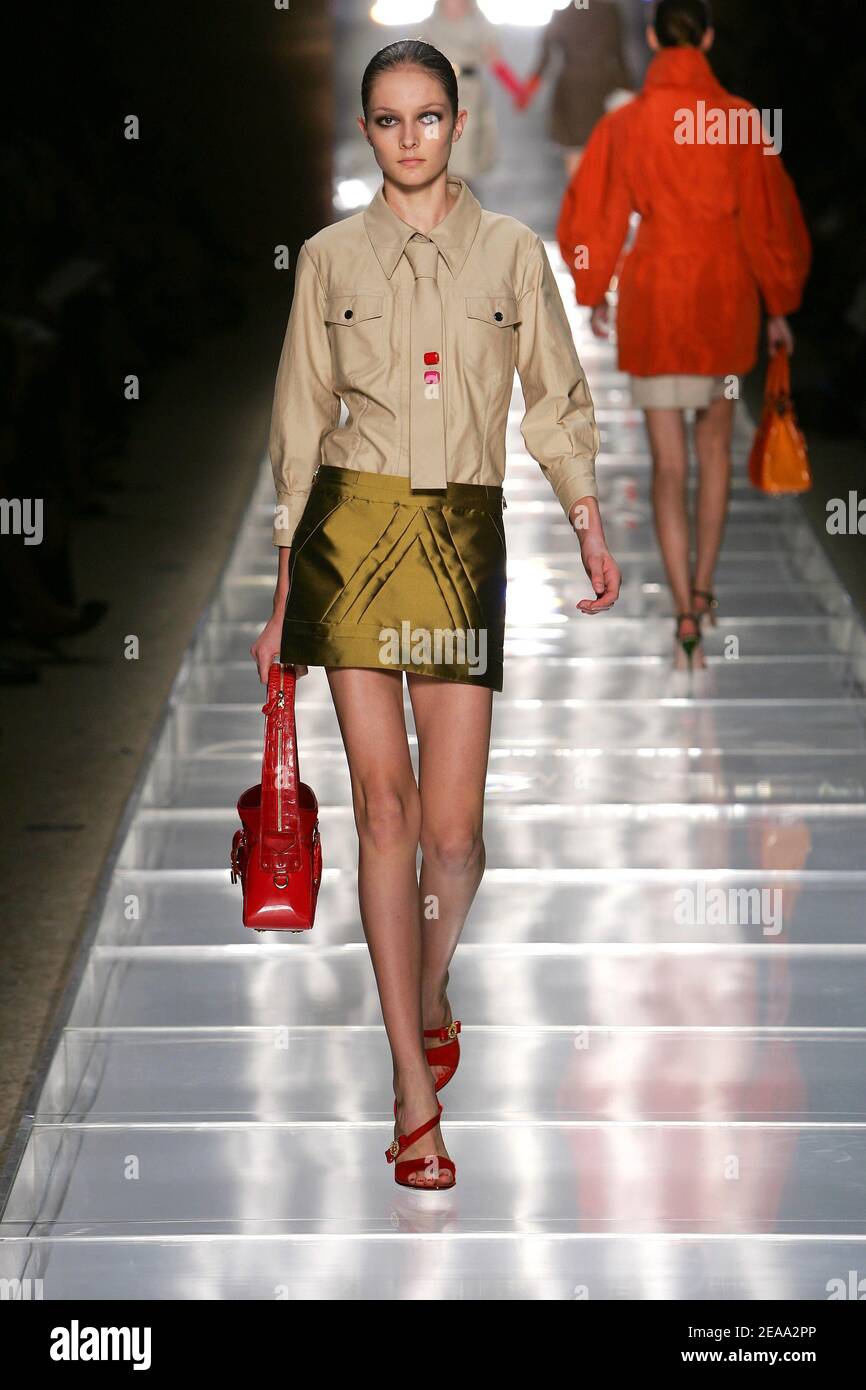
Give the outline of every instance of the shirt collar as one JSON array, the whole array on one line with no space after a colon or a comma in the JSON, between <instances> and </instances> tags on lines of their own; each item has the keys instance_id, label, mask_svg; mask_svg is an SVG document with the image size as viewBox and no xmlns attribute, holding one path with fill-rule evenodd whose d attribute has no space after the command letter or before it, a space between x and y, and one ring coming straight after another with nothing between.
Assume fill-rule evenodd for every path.
<instances>
[{"instance_id":1,"label":"shirt collar","mask_svg":"<svg viewBox=\"0 0 866 1390\"><path fill-rule=\"evenodd\" d=\"M459 187L459 193L456 201L444 219L426 234L437 245L452 275L456 277L462 268L475 237L481 217L481 205L463 179L448 175L447 180L448 186ZM409 239L419 230L404 222L393 210L384 198L384 184L380 186L364 212L365 227L371 243L386 276L390 279Z\"/></svg>"}]
</instances>

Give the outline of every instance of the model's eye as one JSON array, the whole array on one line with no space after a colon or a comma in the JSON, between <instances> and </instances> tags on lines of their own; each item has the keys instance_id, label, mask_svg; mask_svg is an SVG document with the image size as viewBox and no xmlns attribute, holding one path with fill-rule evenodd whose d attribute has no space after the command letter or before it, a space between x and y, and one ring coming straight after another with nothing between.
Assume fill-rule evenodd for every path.
<instances>
[{"instance_id":1,"label":"model's eye","mask_svg":"<svg viewBox=\"0 0 866 1390\"><path fill-rule=\"evenodd\" d=\"M441 117L437 112L426 112L422 114L421 119L422 123L429 124L440 121Z\"/></svg>"},{"instance_id":2,"label":"model's eye","mask_svg":"<svg viewBox=\"0 0 866 1390\"><path fill-rule=\"evenodd\" d=\"M376 119L376 124L383 127L388 127L390 123L396 120L396 118L392 116L383 116Z\"/></svg>"}]
</instances>

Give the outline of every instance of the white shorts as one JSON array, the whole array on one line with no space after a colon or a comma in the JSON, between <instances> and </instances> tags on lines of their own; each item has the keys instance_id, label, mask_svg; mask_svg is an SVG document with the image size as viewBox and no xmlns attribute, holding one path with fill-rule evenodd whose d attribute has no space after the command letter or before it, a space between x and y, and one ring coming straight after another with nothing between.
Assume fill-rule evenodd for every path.
<instances>
[{"instance_id":1,"label":"white shorts","mask_svg":"<svg viewBox=\"0 0 866 1390\"><path fill-rule=\"evenodd\" d=\"M705 409L715 400L723 397L727 380L725 376L692 375L676 374L678 375L631 376L632 403L637 409Z\"/></svg>"}]
</instances>

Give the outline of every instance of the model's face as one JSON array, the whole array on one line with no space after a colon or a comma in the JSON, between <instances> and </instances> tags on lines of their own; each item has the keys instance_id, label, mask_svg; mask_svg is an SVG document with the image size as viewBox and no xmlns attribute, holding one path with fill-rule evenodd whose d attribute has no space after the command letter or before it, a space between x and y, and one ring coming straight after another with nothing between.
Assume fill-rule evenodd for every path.
<instances>
[{"instance_id":1,"label":"model's face","mask_svg":"<svg viewBox=\"0 0 866 1390\"><path fill-rule=\"evenodd\" d=\"M431 183L447 165L453 143L460 137L467 115L465 110L459 111L456 122L452 123L451 109L442 86L435 78L422 69L407 67L384 73L378 77L372 87L367 118L358 117L358 125L372 145L377 163L386 177L407 188Z\"/></svg>"}]
</instances>

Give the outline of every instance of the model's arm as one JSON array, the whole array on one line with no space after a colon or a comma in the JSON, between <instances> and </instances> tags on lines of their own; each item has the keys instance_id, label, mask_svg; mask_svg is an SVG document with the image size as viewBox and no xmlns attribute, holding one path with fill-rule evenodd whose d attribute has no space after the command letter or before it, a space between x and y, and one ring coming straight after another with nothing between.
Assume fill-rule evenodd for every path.
<instances>
[{"instance_id":1,"label":"model's arm","mask_svg":"<svg viewBox=\"0 0 866 1390\"><path fill-rule=\"evenodd\" d=\"M632 203L631 195L622 171L621 159L617 152L617 131L621 130L621 118L619 111L603 118L595 127L585 149L581 162L566 191L561 208L556 231L557 242L574 281L577 302L594 309L605 304L605 295L627 236Z\"/></svg>"},{"instance_id":2,"label":"model's arm","mask_svg":"<svg viewBox=\"0 0 866 1390\"><path fill-rule=\"evenodd\" d=\"M600 443L591 396L556 281L541 239L535 236L520 297L520 321L517 328L517 367L527 408L520 429L528 451L538 463L578 536L583 562L596 594L596 600L583 600L576 605L582 612L597 612L612 605L619 593L620 574L606 546L600 513L594 463Z\"/></svg>"},{"instance_id":3,"label":"model's arm","mask_svg":"<svg viewBox=\"0 0 866 1390\"><path fill-rule=\"evenodd\" d=\"M535 67L523 85L522 93L515 99L519 109L525 109L533 99L541 84L545 72L550 62L554 50L555 44L552 27L557 22L557 13L554 13L544 30Z\"/></svg>"},{"instance_id":4,"label":"model's arm","mask_svg":"<svg viewBox=\"0 0 866 1390\"><path fill-rule=\"evenodd\" d=\"M524 84L504 57L502 51L497 30L494 25L485 19L481 31L482 35L481 54L483 61L513 99L518 102L523 95Z\"/></svg>"},{"instance_id":5,"label":"model's arm","mask_svg":"<svg viewBox=\"0 0 866 1390\"><path fill-rule=\"evenodd\" d=\"M770 352L782 343L793 351L793 336L787 323L787 315L799 308L811 261L811 241L794 186L777 153L764 153L768 146L746 140L740 147L740 229L747 256L761 292L768 316L767 328Z\"/></svg>"},{"instance_id":6,"label":"model's arm","mask_svg":"<svg viewBox=\"0 0 866 1390\"><path fill-rule=\"evenodd\" d=\"M279 657L283 619L289 587L288 573L291 542L307 501L320 456L322 437L339 421L340 399L333 388L330 349L325 318L325 293L312 257L304 244L297 257L294 294L277 373L270 429L269 450L276 495L272 542L278 549L278 568L272 614L256 642L249 648L264 683L269 665Z\"/></svg>"},{"instance_id":7,"label":"model's arm","mask_svg":"<svg viewBox=\"0 0 866 1390\"><path fill-rule=\"evenodd\" d=\"M632 90L633 85L626 54L624 29L618 5L613 4L610 9L614 39L609 48L609 54L611 61L611 75L615 84L623 89Z\"/></svg>"},{"instance_id":8,"label":"model's arm","mask_svg":"<svg viewBox=\"0 0 866 1390\"><path fill-rule=\"evenodd\" d=\"M539 84L550 62L557 43L556 30L558 26L558 12L554 12L543 32L536 62L531 75L530 80L535 87Z\"/></svg>"},{"instance_id":9,"label":"model's arm","mask_svg":"<svg viewBox=\"0 0 866 1390\"><path fill-rule=\"evenodd\" d=\"M325 292L311 254L304 243L296 261L294 294L277 373L270 430L269 449L276 495L276 502L272 540L275 546L289 547L309 495L313 477L320 460L321 443L325 434L339 422L340 399L333 386L331 358L325 312Z\"/></svg>"}]
</instances>

